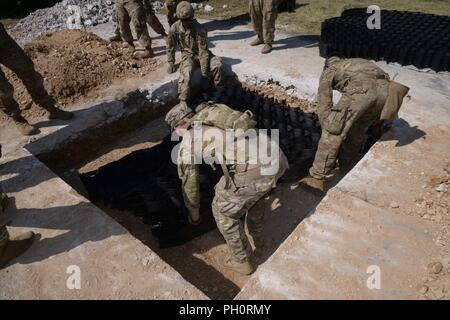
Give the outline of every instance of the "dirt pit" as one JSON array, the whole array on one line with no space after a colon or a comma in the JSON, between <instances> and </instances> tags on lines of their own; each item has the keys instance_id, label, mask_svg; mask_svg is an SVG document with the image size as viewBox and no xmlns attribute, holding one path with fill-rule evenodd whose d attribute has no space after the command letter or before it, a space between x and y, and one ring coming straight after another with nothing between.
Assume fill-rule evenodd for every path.
<instances>
[{"instance_id":1,"label":"dirt pit","mask_svg":"<svg viewBox=\"0 0 450 320\"><path fill-rule=\"evenodd\" d=\"M42 74L45 79L45 84L48 91L56 100L60 106L65 106L95 99L98 95L100 90L109 86L120 79L137 77L141 77L156 69L158 64L157 59L149 59L137 60L132 58L132 49L122 47L122 43L110 43L91 33L75 30L65 30L59 32L51 33L36 38L26 45L24 49L34 62L36 70ZM24 115L28 118L40 117L46 112L34 105L26 89L18 77L11 71L2 67L7 77L15 89L15 98L24 110Z\"/></svg>"}]
</instances>

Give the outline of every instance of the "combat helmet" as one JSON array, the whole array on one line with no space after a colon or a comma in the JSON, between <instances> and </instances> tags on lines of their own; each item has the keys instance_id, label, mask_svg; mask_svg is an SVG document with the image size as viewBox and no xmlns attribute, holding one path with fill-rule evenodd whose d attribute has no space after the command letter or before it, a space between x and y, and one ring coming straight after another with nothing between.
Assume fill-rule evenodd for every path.
<instances>
[{"instance_id":1,"label":"combat helmet","mask_svg":"<svg viewBox=\"0 0 450 320\"><path fill-rule=\"evenodd\" d=\"M194 17L194 10L191 5L188 1L182 1L177 5L176 12L177 17L182 20L186 19L190 19Z\"/></svg>"},{"instance_id":2,"label":"combat helmet","mask_svg":"<svg viewBox=\"0 0 450 320\"><path fill-rule=\"evenodd\" d=\"M173 129L184 119L194 113L193 112L192 109L189 108L185 102L180 102L180 103L173 107L166 115L165 120L168 125Z\"/></svg>"}]
</instances>

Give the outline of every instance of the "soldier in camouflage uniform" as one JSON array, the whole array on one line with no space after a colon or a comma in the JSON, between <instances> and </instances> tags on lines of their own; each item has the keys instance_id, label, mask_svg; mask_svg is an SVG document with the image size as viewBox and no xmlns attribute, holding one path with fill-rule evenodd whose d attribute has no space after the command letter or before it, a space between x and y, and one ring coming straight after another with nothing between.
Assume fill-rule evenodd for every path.
<instances>
[{"instance_id":1,"label":"soldier in camouflage uniform","mask_svg":"<svg viewBox=\"0 0 450 320\"><path fill-rule=\"evenodd\" d=\"M238 128L245 132L251 125L238 126L237 124L247 123L249 115L231 109L224 105L209 103L204 103L198 106L195 113L183 104L177 105L166 115L166 121L182 138L178 154L178 171L180 176L186 207L190 210L192 222L199 221L200 200L198 167L194 159L207 162L207 155L212 155L214 164L220 164L224 175L215 187L215 195L212 205L212 210L218 227L226 241L229 251L218 254L216 258L220 265L246 275L253 272L253 267L250 261L251 248L245 232L244 216L247 222L247 226L257 249L262 242L261 232L264 215L264 210L251 210L259 200L275 187L278 180L288 167L287 159L277 144L270 146L272 151L274 147L279 152L271 152L266 161L262 162L257 154L248 151L252 148L236 144L232 152L234 156L224 152L224 147L220 140L226 141L225 128ZM248 145L259 149L258 139L267 138L270 144L270 138L260 133L248 138ZM194 128L198 123L202 124L202 135L194 135ZM210 137L215 134L215 138Z\"/></svg>"},{"instance_id":2,"label":"soldier in camouflage uniform","mask_svg":"<svg viewBox=\"0 0 450 320\"><path fill-rule=\"evenodd\" d=\"M178 19L176 15L176 9L181 0L166 0L165 3L166 3L167 11L167 17L169 25L170 26L172 26Z\"/></svg>"},{"instance_id":3,"label":"soldier in camouflage uniform","mask_svg":"<svg viewBox=\"0 0 450 320\"><path fill-rule=\"evenodd\" d=\"M28 57L20 46L10 37L0 22L0 64L13 71L24 84L33 100L36 104L45 109L49 112L49 119L58 119L67 120L73 117L72 113L63 111L57 108L54 100L47 92L44 87L44 81L41 75L35 69L32 60ZM22 117L19 105L14 99L14 88L8 81L4 73L0 70L0 109L12 119L21 133L25 135L32 135L38 133L37 129L31 125Z\"/></svg>"},{"instance_id":4,"label":"soldier in camouflage uniform","mask_svg":"<svg viewBox=\"0 0 450 320\"><path fill-rule=\"evenodd\" d=\"M146 58L154 56L151 46L152 43L148 31L146 23L146 12L142 0L116 0L116 13L118 22L120 29L121 37L126 45L134 48L133 37L130 26L130 22L132 22L135 30L140 47L132 54L137 58Z\"/></svg>"},{"instance_id":5,"label":"soldier in camouflage uniform","mask_svg":"<svg viewBox=\"0 0 450 320\"><path fill-rule=\"evenodd\" d=\"M150 0L143 0L143 3L146 14L147 24L158 34L164 37L167 37L166 31L156 15L151 2ZM116 14L114 19L116 23L114 34L109 40L112 41L122 41L122 38L120 33L120 29L118 23L117 14Z\"/></svg>"},{"instance_id":6,"label":"soldier in camouflage uniform","mask_svg":"<svg viewBox=\"0 0 450 320\"><path fill-rule=\"evenodd\" d=\"M279 0L249 0L249 8L250 14L254 29L256 33L257 37L252 43L251 41L251 46L256 46L261 44L265 44L261 52L264 54L270 53L272 50L272 45L274 40L275 28L275 23L277 18L278 12L278 6Z\"/></svg>"},{"instance_id":7,"label":"soldier in camouflage uniform","mask_svg":"<svg viewBox=\"0 0 450 320\"><path fill-rule=\"evenodd\" d=\"M180 46L182 58L180 65L180 72L178 86L179 99L185 103L190 97L190 83L194 72L199 65L203 79L208 79L210 73L212 73L215 85L219 94L224 91L223 82L223 77L222 62L220 58L212 54L208 49L207 36L207 31L194 18L194 12L189 2L183 0L177 7L177 15L181 19L173 24L170 29L168 37L167 50L168 63L169 63L168 73L172 73L176 71L175 66L175 52L177 44Z\"/></svg>"},{"instance_id":8,"label":"soldier in camouflage uniform","mask_svg":"<svg viewBox=\"0 0 450 320\"><path fill-rule=\"evenodd\" d=\"M389 75L372 62L362 59L341 59L336 56L331 56L326 62L320 81L318 93L318 114L322 129L322 134L314 162L310 171L310 175L303 182L310 187L323 191L325 179L335 167L337 160L339 163L339 167L345 171L352 166L355 158L361 149L368 127L381 120L390 120L395 117L409 88L390 80ZM332 90L337 90L343 94L338 104L333 105L332 95Z\"/></svg>"},{"instance_id":9,"label":"soldier in camouflage uniform","mask_svg":"<svg viewBox=\"0 0 450 320\"><path fill-rule=\"evenodd\" d=\"M0 269L2 269L8 265L13 259L19 256L27 250L31 245L33 241L35 236L33 232L27 232L12 240L9 239L9 235L6 226L7 222L7 218L5 212L7 208L8 203L8 199L7 195L3 193L3 191L0 186ZM0 157L2 156L1 151L1 144L0 147Z\"/></svg>"}]
</instances>

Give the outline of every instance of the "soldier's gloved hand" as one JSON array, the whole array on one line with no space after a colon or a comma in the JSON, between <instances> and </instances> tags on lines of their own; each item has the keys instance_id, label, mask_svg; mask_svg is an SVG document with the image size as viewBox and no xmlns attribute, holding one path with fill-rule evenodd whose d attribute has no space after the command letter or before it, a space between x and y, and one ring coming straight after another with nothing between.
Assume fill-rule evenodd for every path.
<instances>
[{"instance_id":1,"label":"soldier's gloved hand","mask_svg":"<svg viewBox=\"0 0 450 320\"><path fill-rule=\"evenodd\" d=\"M176 70L176 68L174 64L172 63L170 63L168 68L167 71L170 75L171 74L175 72Z\"/></svg>"},{"instance_id":2,"label":"soldier's gloved hand","mask_svg":"<svg viewBox=\"0 0 450 320\"><path fill-rule=\"evenodd\" d=\"M189 214L188 219L190 224L195 225L197 225L201 223L201 218L200 214L199 209L195 209L193 208L188 211L190 211Z\"/></svg>"}]
</instances>

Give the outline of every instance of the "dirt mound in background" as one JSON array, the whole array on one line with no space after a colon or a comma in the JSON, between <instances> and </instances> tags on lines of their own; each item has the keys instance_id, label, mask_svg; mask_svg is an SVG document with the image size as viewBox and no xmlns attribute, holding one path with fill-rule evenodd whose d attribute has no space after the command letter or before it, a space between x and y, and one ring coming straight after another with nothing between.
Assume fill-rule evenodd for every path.
<instances>
[{"instance_id":1,"label":"dirt mound in background","mask_svg":"<svg viewBox=\"0 0 450 320\"><path fill-rule=\"evenodd\" d=\"M110 43L93 34L76 30L66 30L38 37L25 46L25 51L35 63L36 70L42 74L45 79L45 84L48 91L56 100L61 107L85 100L95 98L98 91L110 85L115 81L122 78L140 77L156 69L158 62L154 59L136 60L132 58L132 49L122 47L121 43ZM15 97L23 109L31 109L27 114L31 113L31 116L41 115L45 113L33 104L31 98L22 83L14 73L4 68L7 77L15 89Z\"/></svg>"}]
</instances>

